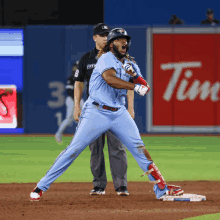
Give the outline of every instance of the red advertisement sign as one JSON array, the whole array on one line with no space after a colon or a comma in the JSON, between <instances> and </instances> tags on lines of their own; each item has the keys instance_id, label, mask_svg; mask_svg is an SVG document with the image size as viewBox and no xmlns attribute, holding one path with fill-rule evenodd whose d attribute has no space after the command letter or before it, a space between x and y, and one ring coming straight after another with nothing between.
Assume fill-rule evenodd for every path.
<instances>
[{"instance_id":1,"label":"red advertisement sign","mask_svg":"<svg viewBox=\"0 0 220 220\"><path fill-rule=\"evenodd\" d=\"M17 99L16 86L12 85L0 85L0 128L16 128L17 126Z\"/></svg>"},{"instance_id":2,"label":"red advertisement sign","mask_svg":"<svg viewBox=\"0 0 220 220\"><path fill-rule=\"evenodd\" d=\"M220 125L220 40L220 34L153 34L153 87L153 107L152 105L153 116L152 121L154 126L207 126Z\"/></svg>"}]
</instances>

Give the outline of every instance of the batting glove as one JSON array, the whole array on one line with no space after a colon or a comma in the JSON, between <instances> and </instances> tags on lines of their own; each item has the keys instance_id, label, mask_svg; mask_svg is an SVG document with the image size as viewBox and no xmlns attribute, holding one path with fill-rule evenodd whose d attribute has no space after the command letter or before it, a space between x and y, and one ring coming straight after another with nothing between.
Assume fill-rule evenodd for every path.
<instances>
[{"instance_id":1,"label":"batting glove","mask_svg":"<svg viewBox=\"0 0 220 220\"><path fill-rule=\"evenodd\" d=\"M126 64L121 66L125 69L125 70L129 72L130 71L133 73L132 76L133 77L137 76L137 72L135 70L133 65L129 63Z\"/></svg>"},{"instance_id":2,"label":"batting glove","mask_svg":"<svg viewBox=\"0 0 220 220\"><path fill-rule=\"evenodd\" d=\"M134 90L136 92L140 95L143 96L149 91L149 88L147 86L141 85L137 85L136 83Z\"/></svg>"}]
</instances>

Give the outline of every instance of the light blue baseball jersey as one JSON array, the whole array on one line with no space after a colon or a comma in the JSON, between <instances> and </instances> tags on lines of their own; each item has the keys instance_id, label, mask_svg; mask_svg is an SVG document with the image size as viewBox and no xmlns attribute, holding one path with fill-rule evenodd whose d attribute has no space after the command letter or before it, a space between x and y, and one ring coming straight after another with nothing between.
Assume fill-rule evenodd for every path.
<instances>
[{"instance_id":1,"label":"light blue baseball jersey","mask_svg":"<svg viewBox=\"0 0 220 220\"><path fill-rule=\"evenodd\" d=\"M89 86L89 96L95 101L101 105L105 105L113 107L120 107L125 105L125 102L127 94L127 90L123 89L117 89L110 86L109 86L103 78L102 75L106 70L110 69L114 69L116 72L116 76L121 79L128 82L133 78L128 74L125 71L122 67L123 63L118 60L114 55L112 52L108 52L104 54L99 58L95 68L91 76ZM125 60L124 64L128 63L132 63L133 64L136 71L139 75L141 75L140 70L137 64L133 62L126 59Z\"/></svg>"},{"instance_id":2,"label":"light blue baseball jersey","mask_svg":"<svg viewBox=\"0 0 220 220\"><path fill-rule=\"evenodd\" d=\"M102 76L105 71L112 68L115 69L117 77L121 78L123 80L128 81L132 78L126 73L122 67L122 64L110 51L100 57L97 63L90 80L89 91L90 96L85 103L81 113L80 122L78 123L78 127L70 144L66 149L62 151L44 177L38 182L37 187L46 192L50 186L72 163L88 145L98 138L102 134L109 130L124 144L133 156L142 170L145 172L149 170L149 165L153 162L146 158L142 147L144 144L141 138L138 128L136 124L129 114L124 105L125 103L125 97L128 90L120 89L115 89L109 86L105 81ZM106 105L114 107L121 107L116 111L112 111L101 108L98 108L91 103L95 101L102 105ZM167 190L167 186L161 190L156 183L154 186L154 192L157 198L160 198ZM133 63L136 71L140 75L140 71L137 65ZM149 173L149 180L155 181L154 177ZM133 62L125 60L125 65L127 62L131 63Z\"/></svg>"}]
</instances>

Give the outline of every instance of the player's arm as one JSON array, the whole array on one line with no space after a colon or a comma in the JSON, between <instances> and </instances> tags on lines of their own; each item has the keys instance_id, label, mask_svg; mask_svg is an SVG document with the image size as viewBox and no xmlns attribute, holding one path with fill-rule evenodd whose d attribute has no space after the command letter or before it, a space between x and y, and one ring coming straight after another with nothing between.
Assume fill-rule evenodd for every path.
<instances>
[{"instance_id":1,"label":"player's arm","mask_svg":"<svg viewBox=\"0 0 220 220\"><path fill-rule=\"evenodd\" d=\"M138 67L136 65L136 67L132 64L129 63L121 66L125 69L126 73L127 73L133 77L133 80L135 84L140 84L148 87L150 91L150 89L149 84L147 82L142 76L140 72Z\"/></svg>"},{"instance_id":2,"label":"player's arm","mask_svg":"<svg viewBox=\"0 0 220 220\"><path fill-rule=\"evenodd\" d=\"M81 114L80 102L82 97L84 85L84 79L85 69L84 64L85 54L80 60L78 66L78 68L75 73L74 77L75 81L74 90L74 106L75 104L74 113L74 119L77 121L79 121L79 118Z\"/></svg>"},{"instance_id":3,"label":"player's arm","mask_svg":"<svg viewBox=\"0 0 220 220\"><path fill-rule=\"evenodd\" d=\"M116 76L116 71L113 69L109 69L105 71L104 71L102 75L103 78L109 86L110 86L117 89L121 89L134 90L135 84L130 82L125 82L127 81L122 80Z\"/></svg>"},{"instance_id":4,"label":"player's arm","mask_svg":"<svg viewBox=\"0 0 220 220\"><path fill-rule=\"evenodd\" d=\"M75 80L74 93L74 106L75 104L74 113L74 119L77 121L79 121L80 113L81 115L80 101L82 97L84 85L84 82L76 81Z\"/></svg>"},{"instance_id":5,"label":"player's arm","mask_svg":"<svg viewBox=\"0 0 220 220\"><path fill-rule=\"evenodd\" d=\"M132 90L128 90L127 95L128 109L128 111L132 118L134 119L135 114L134 109L134 91Z\"/></svg>"},{"instance_id":6,"label":"player's arm","mask_svg":"<svg viewBox=\"0 0 220 220\"><path fill-rule=\"evenodd\" d=\"M143 96L149 91L149 87L141 85L137 85L133 83L122 80L116 76L116 71L113 69L109 69L105 71L104 71L102 75L103 78L107 83L110 86L117 89L122 89L133 90L139 94L139 95Z\"/></svg>"},{"instance_id":7,"label":"player's arm","mask_svg":"<svg viewBox=\"0 0 220 220\"><path fill-rule=\"evenodd\" d=\"M80 101L82 97L84 85L84 82L77 81L75 82L74 91L74 99L75 107L80 108Z\"/></svg>"}]
</instances>

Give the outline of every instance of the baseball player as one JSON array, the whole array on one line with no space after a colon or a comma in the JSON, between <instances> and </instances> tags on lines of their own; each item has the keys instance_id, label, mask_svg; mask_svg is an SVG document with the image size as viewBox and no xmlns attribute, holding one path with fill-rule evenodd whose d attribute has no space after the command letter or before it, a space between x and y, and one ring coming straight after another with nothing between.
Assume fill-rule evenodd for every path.
<instances>
[{"instance_id":1,"label":"baseball player","mask_svg":"<svg viewBox=\"0 0 220 220\"><path fill-rule=\"evenodd\" d=\"M74 121L73 113L74 111L74 86L75 82L74 77L76 70L77 70L79 61L77 61L73 64L72 69L72 71L71 76L68 77L66 85L66 90L67 96L65 101L66 107L66 118L64 119L60 125L58 130L55 135L55 139L58 143L62 143L62 136L65 130L68 126L71 126ZM82 98L80 101L80 106L81 108L84 102Z\"/></svg>"},{"instance_id":2,"label":"baseball player","mask_svg":"<svg viewBox=\"0 0 220 220\"><path fill-rule=\"evenodd\" d=\"M131 38L123 28L117 28L110 31L107 39L107 43L103 50L99 52L99 58L90 80L89 97L85 103L81 113L80 121L73 139L70 144L57 158L54 163L44 177L40 180L35 188L30 194L30 201L38 201L41 197L42 193L48 190L50 186L71 164L87 146L89 144L103 133L109 130L116 135L132 154L140 167L148 177L154 184L153 188L157 199L164 195L178 195L183 194L183 190L179 186L167 185L162 175L158 169L141 139L139 131L134 121L124 106L127 90L133 90L142 96L146 95L150 89L149 85L143 78L138 66L127 53L128 52ZM134 80L134 83L129 82L131 78Z\"/></svg>"},{"instance_id":3,"label":"baseball player","mask_svg":"<svg viewBox=\"0 0 220 220\"><path fill-rule=\"evenodd\" d=\"M107 131L100 135L97 139L92 142L89 146L91 153L91 158L90 163L91 171L93 175L93 182L94 188L91 190L90 195L104 195L107 182L103 149L105 144L105 135L107 136L107 140L109 156L111 172L114 186L116 192L119 195L127 196L129 193L127 189L127 157L126 153L125 148L119 140L115 136L111 131ZM98 59L97 56L99 51L103 49L106 43L108 32L109 34L110 28L105 23L100 23L95 25L93 29L93 38L95 42L95 48L87 53L83 55L79 62L78 70L75 75L75 81L74 96L75 104L74 117L76 121L79 121L81 110L79 105L82 94L82 87L85 80L87 84L87 96L89 96L89 81ZM129 91L127 96L128 100L128 110L130 114L134 117L133 101L134 93L133 91Z\"/></svg>"}]
</instances>

